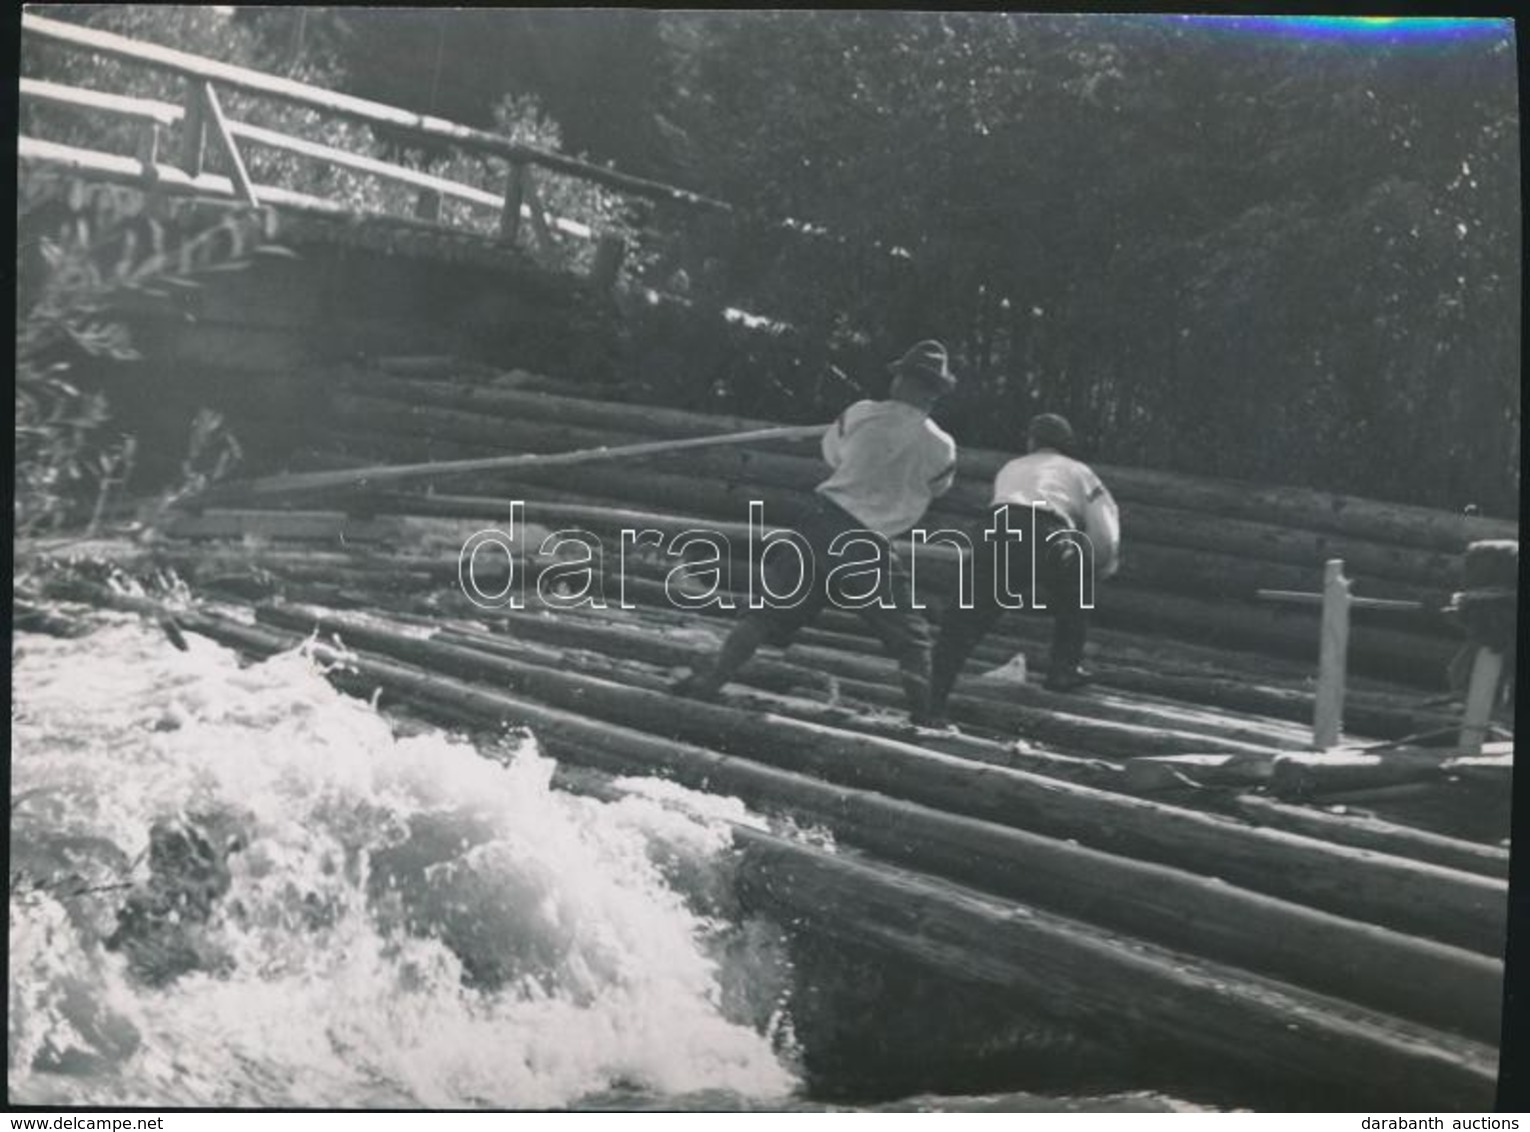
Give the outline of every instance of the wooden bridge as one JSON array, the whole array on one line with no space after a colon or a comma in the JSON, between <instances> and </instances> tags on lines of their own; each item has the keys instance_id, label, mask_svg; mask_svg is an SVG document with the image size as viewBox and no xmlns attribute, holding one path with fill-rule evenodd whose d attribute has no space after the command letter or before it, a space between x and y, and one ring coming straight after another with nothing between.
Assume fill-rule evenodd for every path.
<instances>
[{"instance_id":1,"label":"wooden bridge","mask_svg":"<svg viewBox=\"0 0 1530 1132\"><path fill-rule=\"evenodd\" d=\"M1123 1052L1131 1085L1172 1089L1228 1080L1226 1103L1480 1109L1490 1105L1496 1068L1505 920L1510 744L1467 755L1452 746L1460 712L1444 674L1463 637L1438 611L1463 584L1462 555L1472 540L1518 538L1515 524L1316 492L1108 467L1099 470L1123 505L1124 568L1098 595L1094 692L1064 696L1002 675L1017 652L1037 668L1047 621L1015 616L986 644L952 704L962 734L911 733L896 722L897 674L855 617L832 612L784 653L756 659L716 705L677 701L663 690L672 674L718 640L728 614L677 608L666 585L678 560L656 552L598 565L605 603L571 601L539 583L568 567L543 536L574 527L618 542L624 529L742 533L749 501L761 501L773 525L794 522L823 473L812 446L779 439L697 452L658 452L628 466L529 467L308 493L279 503L228 493L174 514L132 553L187 578L199 601L173 612L180 626L258 657L310 643L340 685L399 709L489 734L506 725L529 726L580 789L611 791L613 775L652 775L739 797L772 820L772 833L740 825L743 897L804 934L838 939ZM86 151L23 135L22 159L158 192L273 206L286 223L335 212L334 205L249 180L239 147L260 144L391 180L417 191L415 215L386 222L421 236L419 256L460 266L438 236L443 198L498 210L498 230L465 238L503 261L474 261L512 291L525 228L540 248L603 235L544 212L535 173L552 171L694 212L727 212L727 204L515 144L498 136L28 14L26 35L182 75L188 100L180 107L23 79L22 96L140 122L145 140L135 156ZM341 469L675 440L780 424L649 405L502 354L491 361L439 353L443 334L402 355L397 336L372 345L367 362L302 355L282 361L305 391L309 425L250 471ZM225 87L274 97L494 156L508 167L497 193L229 120L216 92ZM1343 559L1361 594L1417 607L1354 613L1341 752L1313 752L1318 610L1259 601L1260 589L1317 590L1330 559ZM461 590L463 545L475 531L508 524L511 499L525 503L504 559L478 564L484 590L526 582L526 608L484 610ZM926 525L971 526L1005 453L963 449L959 480ZM949 1056L1028 1057L1024 1036L929 1032L909 1063ZM922 593L933 607L953 586L950 552L937 545L917 550ZM621 249L607 242L594 272L597 289L613 285ZM805 827L826 831L833 848L791 834ZM164 613L159 605L119 594L110 601ZM227 170L205 167L209 141Z\"/></svg>"}]
</instances>

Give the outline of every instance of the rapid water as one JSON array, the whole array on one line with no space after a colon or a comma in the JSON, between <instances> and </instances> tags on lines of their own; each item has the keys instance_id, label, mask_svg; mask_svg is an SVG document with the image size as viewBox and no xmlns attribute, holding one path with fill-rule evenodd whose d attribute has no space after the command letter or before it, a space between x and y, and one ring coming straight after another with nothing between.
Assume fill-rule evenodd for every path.
<instances>
[{"instance_id":1,"label":"rapid water","mask_svg":"<svg viewBox=\"0 0 1530 1132\"><path fill-rule=\"evenodd\" d=\"M765 825L740 804L648 779L617 780L594 798L555 787L555 766L527 735L474 744L433 727L390 720L365 702L337 693L302 649L251 665L206 639L188 635L184 653L137 619L102 614L88 638L16 637L13 659L8 1095L11 1103L47 1106L695 1109L820 1109L805 1092L791 1019L794 972L778 928L744 916L732 900L733 824ZM879 1108L996 1111L1182 1111L1195 1106L1157 1095L1059 1096L1008 1093L964 1098L914 1096ZM826 844L820 831L775 830Z\"/></svg>"},{"instance_id":2,"label":"rapid water","mask_svg":"<svg viewBox=\"0 0 1530 1132\"><path fill-rule=\"evenodd\" d=\"M292 652L247 667L231 652L195 636L184 653L136 621L112 619L82 642L20 636L14 663L8 1073L11 1100L18 1103L249 1106L547 1107L707 1095L717 1106L786 1104L797 1085L785 999L785 950L765 925L733 923L725 914L731 821L754 821L737 802L640 781L623 782L619 801L602 801L552 788L554 766L527 736L486 751L432 728L405 736L369 705L334 691L307 656Z\"/></svg>"}]
</instances>

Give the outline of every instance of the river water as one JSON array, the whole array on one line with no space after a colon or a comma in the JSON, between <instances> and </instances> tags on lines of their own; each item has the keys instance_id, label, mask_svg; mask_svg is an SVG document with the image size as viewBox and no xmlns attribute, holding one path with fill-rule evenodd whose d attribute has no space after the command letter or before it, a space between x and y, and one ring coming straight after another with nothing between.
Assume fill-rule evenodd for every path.
<instances>
[{"instance_id":1,"label":"river water","mask_svg":"<svg viewBox=\"0 0 1530 1132\"><path fill-rule=\"evenodd\" d=\"M792 1028L788 950L776 929L730 913L731 822L764 823L738 803L644 780L618 780L616 796L596 799L554 788L554 765L527 735L479 745L431 727L401 729L367 703L335 692L309 657L292 652L253 665L195 635L178 652L155 628L109 615L81 641L22 635L14 647L8 1081L12 1102L51 1105L410 1107L807 1107ZM1158 1098L1042 1099L1017 1095L955 1102L910 1098L903 1107L1178 1108Z\"/></svg>"}]
</instances>

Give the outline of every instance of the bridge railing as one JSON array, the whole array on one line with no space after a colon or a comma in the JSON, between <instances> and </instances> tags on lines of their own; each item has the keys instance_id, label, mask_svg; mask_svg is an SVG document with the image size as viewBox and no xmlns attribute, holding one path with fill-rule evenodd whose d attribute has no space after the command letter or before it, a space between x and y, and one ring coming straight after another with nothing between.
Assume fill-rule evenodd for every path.
<instances>
[{"instance_id":1,"label":"bridge railing","mask_svg":"<svg viewBox=\"0 0 1530 1132\"><path fill-rule=\"evenodd\" d=\"M256 146L300 156L416 190L414 217L441 223L443 200L499 210L498 237L513 246L527 222L542 245L551 244L553 232L587 241L601 235L577 220L547 214L539 196L538 171L561 175L692 214L732 214L727 202L517 142L502 135L80 25L24 13L22 34L40 41L176 75L185 81L185 97L181 104L117 94L33 78L20 79L21 99L137 123L141 130L137 153L129 158L22 135L17 141L20 156L95 173L151 183L167 191L231 196L251 204L286 205L318 210L350 211L345 205L283 187L252 182L240 147ZM381 159L229 118L219 97L219 89L279 100L328 115L387 129L402 137L506 162L504 187L499 193ZM220 176L207 169L208 145L217 147L229 176ZM596 262L613 275L621 251L610 250ZM180 137L177 153L163 154L164 139L173 126Z\"/></svg>"}]
</instances>

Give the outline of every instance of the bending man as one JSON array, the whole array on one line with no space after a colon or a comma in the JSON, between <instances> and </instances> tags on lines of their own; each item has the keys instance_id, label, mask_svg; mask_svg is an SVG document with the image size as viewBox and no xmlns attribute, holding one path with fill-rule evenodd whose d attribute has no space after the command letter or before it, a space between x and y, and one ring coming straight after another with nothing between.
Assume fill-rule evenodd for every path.
<instances>
[{"instance_id":1,"label":"bending man","mask_svg":"<svg viewBox=\"0 0 1530 1132\"><path fill-rule=\"evenodd\" d=\"M1092 604L1093 581L1116 573L1119 554L1119 515L1115 501L1090 467L1068 454L1074 449L1074 432L1064 417L1044 413L1030 422L1027 455L1008 462L995 477L991 518L983 531L974 532L973 585L965 608L959 591L945 612L932 664L932 714L937 722L943 721L946 701L967 658L1006 610L1036 604L1037 588L1041 590L1055 618L1046 688L1069 692L1087 683L1090 675L1081 668L1087 633L1086 599Z\"/></svg>"},{"instance_id":2,"label":"bending man","mask_svg":"<svg viewBox=\"0 0 1530 1132\"><path fill-rule=\"evenodd\" d=\"M909 574L891 542L919 522L932 500L949 489L956 471L956 443L928 416L935 402L956 385L943 344L932 340L920 341L889 367L894 374L888 400L860 400L846 409L822 437L822 455L833 472L816 489L816 500L807 518L797 526L804 554L801 571L789 569L780 552L764 571L769 596L790 592L796 602L779 601L748 612L739 620L711 662L675 686L679 694L712 697L764 643L785 648L798 630L810 624L827 604L861 613L898 663L911 719L916 725L928 721L930 696L930 634L922 614L914 607ZM877 584L868 588L864 580L874 561ZM834 569L846 559L863 570Z\"/></svg>"}]
</instances>

